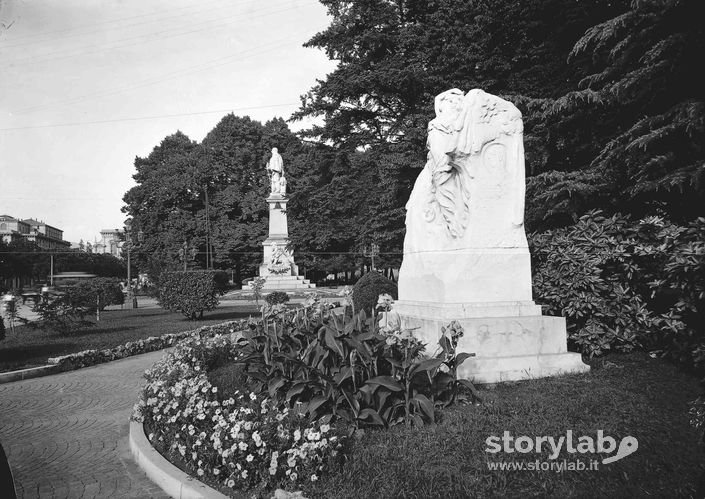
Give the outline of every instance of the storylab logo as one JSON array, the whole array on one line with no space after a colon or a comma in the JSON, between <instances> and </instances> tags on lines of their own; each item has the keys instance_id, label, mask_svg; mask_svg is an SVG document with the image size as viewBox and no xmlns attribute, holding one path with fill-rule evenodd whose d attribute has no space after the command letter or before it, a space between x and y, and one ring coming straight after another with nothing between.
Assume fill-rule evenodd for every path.
<instances>
[{"instance_id":1,"label":"storylab logo","mask_svg":"<svg viewBox=\"0 0 705 499\"><path fill-rule=\"evenodd\" d=\"M569 454L592 454L589 466L574 468L579 470L584 469L597 469L598 459L594 459L596 454L601 454L601 464L609 464L622 459L634 453L638 448L638 441L635 437L627 436L617 443L617 439L610 436L605 436L603 430L598 430L596 438L585 435L575 438L571 429L566 431L566 435L555 438L551 436L542 436L530 437L525 435L516 437L506 430L501 437L494 435L487 437L485 452L492 454L502 453L509 454L517 453L524 454L534 453L543 455L548 453L548 461L530 466L520 469L555 469L563 472L562 466L540 466L540 464L549 464L553 461L557 460L563 451Z\"/></svg>"}]
</instances>

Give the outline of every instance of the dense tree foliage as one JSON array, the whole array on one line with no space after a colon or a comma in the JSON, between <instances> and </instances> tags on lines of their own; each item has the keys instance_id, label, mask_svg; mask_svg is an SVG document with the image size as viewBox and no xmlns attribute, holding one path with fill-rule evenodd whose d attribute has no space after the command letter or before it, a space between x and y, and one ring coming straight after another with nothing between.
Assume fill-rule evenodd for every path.
<instances>
[{"instance_id":1,"label":"dense tree foliage","mask_svg":"<svg viewBox=\"0 0 705 499\"><path fill-rule=\"evenodd\" d=\"M627 11L592 27L577 41L570 55L572 65L582 77L576 88L555 100L542 103L540 117L565 136L580 133L597 138L595 154L571 168L548 172L531 181L529 191L542 218L569 215L594 206L638 214L665 213L678 220L689 220L696 214L701 214L705 195L705 77L700 67L705 50L705 31L702 26L705 10L705 3L698 0L634 0Z\"/></svg>"},{"instance_id":2,"label":"dense tree foliage","mask_svg":"<svg viewBox=\"0 0 705 499\"><path fill-rule=\"evenodd\" d=\"M692 216L692 207L703 202L703 78L698 70L703 48L702 3L695 0L659 0L562 2L558 0L478 1L358 1L322 0L333 19L330 27L307 42L340 62L339 67L304 96L298 116L322 116L326 120L307 134L347 148L366 147L390 193L399 193L393 205L376 203L379 215L401 208L424 157L425 125L432 116L433 96L448 88L480 88L512 100L524 113L528 180L527 222L532 229L568 224L592 207L643 214L664 212L677 220Z\"/></svg>"}]
</instances>

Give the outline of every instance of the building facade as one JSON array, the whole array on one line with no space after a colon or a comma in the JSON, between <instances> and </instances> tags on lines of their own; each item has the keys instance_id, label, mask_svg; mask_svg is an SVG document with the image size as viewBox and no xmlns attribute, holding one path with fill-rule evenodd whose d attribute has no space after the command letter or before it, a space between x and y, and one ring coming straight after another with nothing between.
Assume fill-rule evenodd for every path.
<instances>
[{"instance_id":1,"label":"building facade","mask_svg":"<svg viewBox=\"0 0 705 499\"><path fill-rule=\"evenodd\" d=\"M116 257L121 257L123 241L124 239L124 231L119 229L104 229L100 231L101 236L101 240L92 246L92 253L110 254Z\"/></svg>"},{"instance_id":2,"label":"building facade","mask_svg":"<svg viewBox=\"0 0 705 499\"><path fill-rule=\"evenodd\" d=\"M71 243L63 240L63 231L47 224L44 222L33 219L25 219L22 222L30 226L30 231L26 238L28 241L33 242L41 248L45 250L65 250L70 248Z\"/></svg>"},{"instance_id":3,"label":"building facade","mask_svg":"<svg viewBox=\"0 0 705 499\"><path fill-rule=\"evenodd\" d=\"M0 215L0 240L7 244L25 241L36 244L42 251L67 251L71 246L70 242L63 240L63 231L44 222L33 219L20 219L7 215ZM7 278L0 279L0 288L11 289L20 289L34 284L32 276L27 271Z\"/></svg>"},{"instance_id":4,"label":"building facade","mask_svg":"<svg viewBox=\"0 0 705 499\"><path fill-rule=\"evenodd\" d=\"M0 237L2 241L8 244L12 242L20 241L29 235L30 231L30 226L24 222L9 215L0 215Z\"/></svg>"}]
</instances>

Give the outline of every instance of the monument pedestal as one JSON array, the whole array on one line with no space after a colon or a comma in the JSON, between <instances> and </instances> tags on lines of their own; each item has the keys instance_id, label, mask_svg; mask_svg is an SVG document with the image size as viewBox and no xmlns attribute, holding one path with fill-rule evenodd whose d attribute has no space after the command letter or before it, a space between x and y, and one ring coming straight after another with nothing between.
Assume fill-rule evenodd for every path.
<instances>
[{"instance_id":1,"label":"monument pedestal","mask_svg":"<svg viewBox=\"0 0 705 499\"><path fill-rule=\"evenodd\" d=\"M459 340L457 350L477 354L464 362L458 370L458 376L479 383L491 383L536 378L565 373L587 372L590 367L583 363L580 354L568 352L565 319L561 317L549 317L541 315L540 307L531 302L504 302L436 304L401 300L395 303L394 308L400 315L403 329L414 329L414 335L427 345L428 354L433 354L437 347L441 334L441 327L446 326L454 319L464 327L464 335Z\"/></svg>"},{"instance_id":2,"label":"monument pedestal","mask_svg":"<svg viewBox=\"0 0 705 499\"><path fill-rule=\"evenodd\" d=\"M288 200L285 194L273 193L267 199L269 206L269 236L263 243L263 261L259 268L259 275L266 278L263 288L266 291L289 291L315 288L315 284L299 275L299 268L294 262L293 252L286 248L289 244L286 208Z\"/></svg>"}]
</instances>

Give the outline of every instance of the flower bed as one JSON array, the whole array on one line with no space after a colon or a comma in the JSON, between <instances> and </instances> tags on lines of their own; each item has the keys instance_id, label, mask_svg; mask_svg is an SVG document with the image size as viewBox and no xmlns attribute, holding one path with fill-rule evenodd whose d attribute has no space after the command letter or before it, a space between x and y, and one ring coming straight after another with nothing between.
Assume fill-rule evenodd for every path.
<instances>
[{"instance_id":1,"label":"flower bed","mask_svg":"<svg viewBox=\"0 0 705 499\"><path fill-rule=\"evenodd\" d=\"M64 372L94 365L166 348L174 345L179 341L191 337L202 338L231 333L241 330L246 324L246 320L228 322L221 324L201 327L195 330L178 333L171 333L156 337L152 337L128 343L112 348L100 350L89 350L48 359L49 364L58 365Z\"/></svg>"},{"instance_id":2,"label":"flower bed","mask_svg":"<svg viewBox=\"0 0 705 499\"><path fill-rule=\"evenodd\" d=\"M270 491L276 488L299 488L316 481L335 464L345 435L362 426L422 425L435 422L434 411L458 400L474 400L474 388L468 380L457 380L456 368L472 354L454 351L463 329L455 322L445 329L435 357L423 354L425 347L409 332L393 328L387 320L383 331L373 317L368 320L363 312L347 319L345 314L333 313L334 305L322 302L312 293L301 308L293 311L282 304L263 306L261 320L247 322L248 330L241 336L216 336L210 339L191 338L183 342L146 373L147 384L135 409L135 419L143 422L150 441L167 456L217 487L258 492ZM206 374L224 366L237 367L244 377L221 395ZM390 296L380 307L389 315L393 302Z\"/></svg>"},{"instance_id":3,"label":"flower bed","mask_svg":"<svg viewBox=\"0 0 705 499\"><path fill-rule=\"evenodd\" d=\"M217 390L209 381L206 373L215 366L242 356L233 335L218 336L211 338L192 337L182 342L145 374L147 381L133 418L143 422L149 440L165 454L182 462L187 468L206 481L235 490L253 489L298 488L302 483L315 481L334 461L341 445L339 432L323 419L311 423L300 411L280 408L269 398L244 390L224 400L219 400Z\"/></svg>"}]
</instances>

